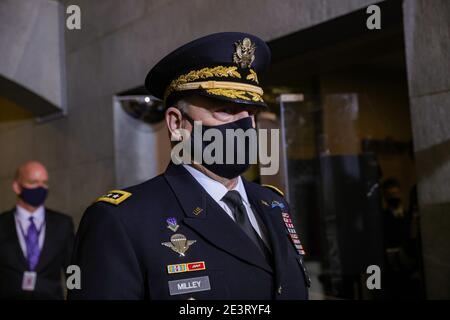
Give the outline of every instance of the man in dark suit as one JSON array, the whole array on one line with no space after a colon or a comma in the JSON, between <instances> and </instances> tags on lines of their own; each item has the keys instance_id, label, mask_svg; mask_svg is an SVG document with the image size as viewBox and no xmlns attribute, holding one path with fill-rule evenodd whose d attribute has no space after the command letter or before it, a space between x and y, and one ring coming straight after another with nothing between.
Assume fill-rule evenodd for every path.
<instances>
[{"instance_id":1,"label":"man in dark suit","mask_svg":"<svg viewBox=\"0 0 450 320\"><path fill-rule=\"evenodd\" d=\"M113 190L98 199L84 214L76 238L72 263L81 268L81 290L70 290L68 299L308 299L309 278L303 262L304 251L291 220L288 206L281 191L273 187L265 187L248 181L240 176L249 166L250 141L226 137L227 130L255 133L254 113L265 107L257 74L269 64L270 50L260 38L247 34L230 32L210 35L187 44L171 53L157 64L149 73L146 80L146 87L155 96L164 100L166 108L166 124L175 150L179 146L187 147L179 154L183 161L172 152L172 162L163 174L139 185L123 190ZM203 125L204 133L212 128L227 143L234 140L234 149L223 151L221 160L212 163L197 161L194 150L206 151L211 142L196 142L195 136L202 133L194 130L198 120ZM225 162L225 153L234 155ZM239 155L243 155L244 161L238 161Z\"/></svg>"},{"instance_id":2,"label":"man in dark suit","mask_svg":"<svg viewBox=\"0 0 450 320\"><path fill-rule=\"evenodd\" d=\"M15 208L0 215L0 299L63 299L62 275L69 264L73 245L74 231L72 219L68 216L45 208L44 204L48 191L48 174L46 169L40 162L30 161L20 167L17 171L12 187L17 196L17 202Z\"/></svg>"}]
</instances>

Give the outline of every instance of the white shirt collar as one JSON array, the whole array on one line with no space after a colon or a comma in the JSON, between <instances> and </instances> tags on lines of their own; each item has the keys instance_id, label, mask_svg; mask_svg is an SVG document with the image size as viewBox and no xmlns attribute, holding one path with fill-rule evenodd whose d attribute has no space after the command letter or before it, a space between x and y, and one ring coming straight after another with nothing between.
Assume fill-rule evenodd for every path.
<instances>
[{"instance_id":1,"label":"white shirt collar","mask_svg":"<svg viewBox=\"0 0 450 320\"><path fill-rule=\"evenodd\" d=\"M25 223L29 222L29 218L32 217L34 218L34 222L38 228L44 222L45 216L45 209L43 205L37 208L35 212L33 213L30 212L24 208L18 205L16 205L16 216L19 220L21 223Z\"/></svg>"},{"instance_id":2,"label":"white shirt collar","mask_svg":"<svg viewBox=\"0 0 450 320\"><path fill-rule=\"evenodd\" d=\"M184 167L216 202L222 201L221 200L229 190L225 186L219 182L209 177L203 173L191 166L183 164ZM237 185L232 189L239 192L245 205L248 204L248 198L245 189L244 185L240 176L239 175Z\"/></svg>"},{"instance_id":3,"label":"white shirt collar","mask_svg":"<svg viewBox=\"0 0 450 320\"><path fill-rule=\"evenodd\" d=\"M239 192L241 196L244 203L244 204L249 205L249 203L247 195L245 188L245 187L240 176L238 178L238 182L234 189L232 190L235 190Z\"/></svg>"}]
</instances>

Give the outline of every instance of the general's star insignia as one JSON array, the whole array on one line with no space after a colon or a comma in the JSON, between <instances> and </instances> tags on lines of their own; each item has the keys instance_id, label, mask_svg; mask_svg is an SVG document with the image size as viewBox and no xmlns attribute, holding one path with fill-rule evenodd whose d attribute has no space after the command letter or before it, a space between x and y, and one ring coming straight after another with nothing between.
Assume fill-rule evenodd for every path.
<instances>
[{"instance_id":1,"label":"general's star insignia","mask_svg":"<svg viewBox=\"0 0 450 320\"><path fill-rule=\"evenodd\" d=\"M132 195L130 192L128 192L121 190L111 190L106 194L98 198L95 202L104 201L102 202L107 202L112 204L117 205L124 201Z\"/></svg>"}]
</instances>

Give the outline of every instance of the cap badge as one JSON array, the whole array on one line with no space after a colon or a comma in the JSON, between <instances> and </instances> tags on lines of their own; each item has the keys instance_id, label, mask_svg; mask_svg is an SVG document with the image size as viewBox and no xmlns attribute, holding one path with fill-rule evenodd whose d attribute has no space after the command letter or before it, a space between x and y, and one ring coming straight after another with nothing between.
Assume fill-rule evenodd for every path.
<instances>
[{"instance_id":1,"label":"cap badge","mask_svg":"<svg viewBox=\"0 0 450 320\"><path fill-rule=\"evenodd\" d=\"M249 38L244 38L244 39L235 43L236 49L235 48L235 53L233 55L233 62L237 64L242 68L249 68L253 62L255 58L255 51L256 47L255 44L253 44Z\"/></svg>"}]
</instances>

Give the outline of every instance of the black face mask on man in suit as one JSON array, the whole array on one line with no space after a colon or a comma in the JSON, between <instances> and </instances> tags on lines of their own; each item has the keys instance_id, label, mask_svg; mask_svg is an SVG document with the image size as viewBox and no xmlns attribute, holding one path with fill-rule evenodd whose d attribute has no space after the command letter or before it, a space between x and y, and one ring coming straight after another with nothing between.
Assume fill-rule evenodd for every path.
<instances>
[{"instance_id":1,"label":"black face mask on man in suit","mask_svg":"<svg viewBox=\"0 0 450 320\"><path fill-rule=\"evenodd\" d=\"M21 185L22 190L20 194L20 198L25 202L30 205L34 207L38 207L44 203L47 197L48 193L48 189L43 187L30 188L26 188L22 186Z\"/></svg>"},{"instance_id":2,"label":"black face mask on man in suit","mask_svg":"<svg viewBox=\"0 0 450 320\"><path fill-rule=\"evenodd\" d=\"M229 179L235 178L247 170L251 163L251 151L255 151L258 149L251 150L252 144L251 138L246 138L246 135L256 137L256 130L253 126L253 122L251 117L246 117L233 122L215 126L210 126L202 125L202 135L200 139L196 139L194 120L184 113L184 115L193 126L190 138L191 156L195 156L195 152L202 155L202 166L219 176ZM218 133L223 143L217 147L221 148L221 156L216 154L212 154L215 160L213 163L207 163L204 158L205 150L216 141L205 141L205 133L211 129L216 129L216 133ZM232 161L227 162L227 154L233 154ZM253 135L249 130L255 131Z\"/></svg>"}]
</instances>

